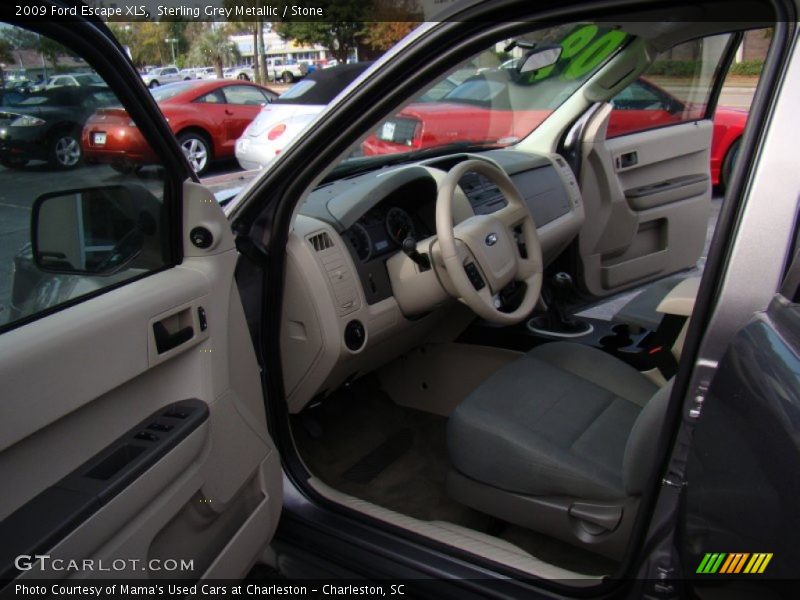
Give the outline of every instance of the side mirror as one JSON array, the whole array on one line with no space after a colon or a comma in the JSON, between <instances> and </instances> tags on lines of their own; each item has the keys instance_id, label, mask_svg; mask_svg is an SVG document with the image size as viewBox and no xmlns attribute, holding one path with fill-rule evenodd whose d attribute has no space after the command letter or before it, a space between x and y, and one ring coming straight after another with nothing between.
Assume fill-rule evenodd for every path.
<instances>
[{"instance_id":1,"label":"side mirror","mask_svg":"<svg viewBox=\"0 0 800 600\"><path fill-rule=\"evenodd\" d=\"M33 261L40 270L53 273L87 275L111 275L128 265L142 250L145 236L155 234L159 226L152 212L153 206L146 198L156 199L142 187L142 194L128 186L119 185L63 191L45 194L36 199L32 207L31 234Z\"/></svg>"},{"instance_id":2,"label":"side mirror","mask_svg":"<svg viewBox=\"0 0 800 600\"><path fill-rule=\"evenodd\" d=\"M528 52L519 66L519 74L531 73L553 65L558 61L561 56L563 49L560 45L542 45Z\"/></svg>"}]
</instances>

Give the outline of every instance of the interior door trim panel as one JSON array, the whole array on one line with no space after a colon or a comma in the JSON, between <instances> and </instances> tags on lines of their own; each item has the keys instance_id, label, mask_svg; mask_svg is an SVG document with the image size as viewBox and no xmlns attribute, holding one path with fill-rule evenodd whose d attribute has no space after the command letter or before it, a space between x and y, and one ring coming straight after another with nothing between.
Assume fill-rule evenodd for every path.
<instances>
[{"instance_id":1,"label":"interior door trim panel","mask_svg":"<svg viewBox=\"0 0 800 600\"><path fill-rule=\"evenodd\" d=\"M704 193L710 184L710 177L706 174L695 174L671 178L625 190L624 194L631 208L635 210L645 210L683 199L693 197Z\"/></svg>"},{"instance_id":2,"label":"interior door trim panel","mask_svg":"<svg viewBox=\"0 0 800 600\"><path fill-rule=\"evenodd\" d=\"M13 559L20 554L36 555L49 550L115 497L206 421L209 416L209 406L196 398L173 403L153 413L68 475L30 500L0 523L0 582L18 575Z\"/></svg>"}]
</instances>

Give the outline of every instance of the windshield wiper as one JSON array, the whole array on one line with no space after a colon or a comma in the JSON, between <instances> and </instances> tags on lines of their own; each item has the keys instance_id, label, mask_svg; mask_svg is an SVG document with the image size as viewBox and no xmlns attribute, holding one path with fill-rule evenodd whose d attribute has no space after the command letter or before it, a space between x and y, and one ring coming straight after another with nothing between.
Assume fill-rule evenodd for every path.
<instances>
[{"instance_id":1,"label":"windshield wiper","mask_svg":"<svg viewBox=\"0 0 800 600\"><path fill-rule=\"evenodd\" d=\"M463 141L402 153L352 158L338 165L323 179L322 184L390 166L461 152L483 151L490 149L504 147L494 140L481 142Z\"/></svg>"}]
</instances>

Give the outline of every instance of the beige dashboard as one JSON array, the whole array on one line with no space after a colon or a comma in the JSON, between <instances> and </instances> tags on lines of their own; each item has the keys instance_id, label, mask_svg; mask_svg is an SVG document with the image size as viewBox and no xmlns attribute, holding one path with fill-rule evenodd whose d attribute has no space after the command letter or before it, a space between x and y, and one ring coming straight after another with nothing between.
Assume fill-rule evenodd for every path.
<instances>
[{"instance_id":1,"label":"beige dashboard","mask_svg":"<svg viewBox=\"0 0 800 600\"><path fill-rule=\"evenodd\" d=\"M395 167L340 186L318 191L316 197L310 197L295 219L287 244L287 263L281 331L281 347L285 392L290 413L299 413L312 399L331 393L340 386L382 366L428 340L434 333L454 339L474 317L449 294L446 278L438 268L423 270L398 248L389 248L383 256L363 261L351 242L350 230L360 222L368 223L370 211L381 211L389 195L391 202L419 206L414 218L419 218L417 248L435 259L436 233L425 225L428 212L436 206L435 184L443 179L447 171L430 161L410 166ZM510 174L528 173L535 169L549 169L538 178L541 189L520 190L526 198L545 199L560 185L565 211L553 219L551 207L547 222L536 226L546 264L553 261L576 236L584 220L583 206L575 178L566 163L556 155L533 157L516 152L496 151L479 155L462 155L494 162ZM470 198L459 187L454 200L454 224L475 215L474 193ZM410 185L411 176L431 180L406 197L402 187L393 188L391 182L395 178L398 186ZM385 276L389 291L382 296L374 294L373 274ZM536 186L537 178L528 176L520 180Z\"/></svg>"}]
</instances>

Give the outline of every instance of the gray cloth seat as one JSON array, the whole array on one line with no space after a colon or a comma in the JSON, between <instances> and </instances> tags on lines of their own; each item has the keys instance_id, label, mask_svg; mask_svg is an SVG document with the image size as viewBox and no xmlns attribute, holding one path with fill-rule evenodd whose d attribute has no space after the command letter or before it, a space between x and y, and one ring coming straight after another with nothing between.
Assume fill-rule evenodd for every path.
<instances>
[{"instance_id":1,"label":"gray cloth seat","mask_svg":"<svg viewBox=\"0 0 800 600\"><path fill-rule=\"evenodd\" d=\"M640 493L653 462L655 441L668 399L669 385L661 390L646 377L622 361L602 351L576 343L558 342L540 346L494 373L459 405L448 422L447 439L450 459L456 470L470 479L503 491L528 496L610 500L623 499Z\"/></svg>"}]
</instances>

